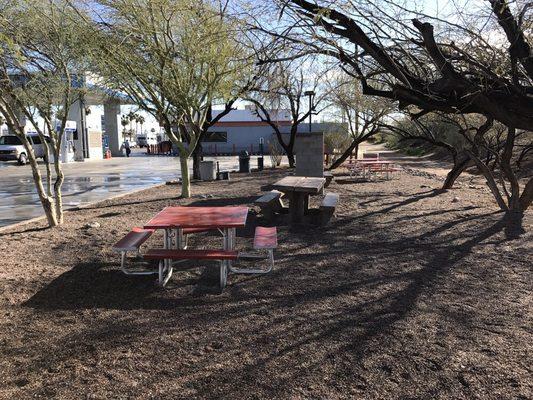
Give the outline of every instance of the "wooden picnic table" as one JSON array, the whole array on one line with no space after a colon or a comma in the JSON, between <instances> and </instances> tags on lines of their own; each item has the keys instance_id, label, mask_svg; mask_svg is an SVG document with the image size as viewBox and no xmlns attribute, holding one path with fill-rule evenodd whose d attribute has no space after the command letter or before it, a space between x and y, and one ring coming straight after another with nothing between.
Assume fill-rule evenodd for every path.
<instances>
[{"instance_id":1,"label":"wooden picnic table","mask_svg":"<svg viewBox=\"0 0 533 400\"><path fill-rule=\"evenodd\" d=\"M160 229L164 231L164 249L181 249L185 248L185 239L184 230L218 230L223 235L223 250L228 251L235 250L236 238L236 229L245 226L249 208L244 206L212 207L171 206L165 208L144 225L144 229ZM163 280L162 285L168 281L172 272L172 260L165 260L166 277L159 277ZM231 267L232 260L225 260L221 265L221 276L227 277L227 272Z\"/></svg>"},{"instance_id":2,"label":"wooden picnic table","mask_svg":"<svg viewBox=\"0 0 533 400\"><path fill-rule=\"evenodd\" d=\"M305 213L308 211L308 203L310 195L317 195L322 193L326 180L325 178L315 177L307 177L289 176L278 181L273 185L274 189L278 190L286 194L289 198L289 210L291 218L291 222L296 223L301 222Z\"/></svg>"}]
</instances>

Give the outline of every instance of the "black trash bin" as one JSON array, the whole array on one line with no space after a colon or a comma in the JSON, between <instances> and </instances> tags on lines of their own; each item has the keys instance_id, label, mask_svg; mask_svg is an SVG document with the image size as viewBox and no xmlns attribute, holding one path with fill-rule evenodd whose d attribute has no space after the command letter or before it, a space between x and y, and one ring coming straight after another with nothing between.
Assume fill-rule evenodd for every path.
<instances>
[{"instance_id":1,"label":"black trash bin","mask_svg":"<svg viewBox=\"0 0 533 400\"><path fill-rule=\"evenodd\" d=\"M261 156L262 157L258 157L257 162L258 160L258 170L261 171L264 169L264 158Z\"/></svg>"},{"instance_id":2,"label":"black trash bin","mask_svg":"<svg viewBox=\"0 0 533 400\"><path fill-rule=\"evenodd\" d=\"M244 172L248 173L251 172L250 165L250 156L248 152L244 150L239 154L239 172Z\"/></svg>"}]
</instances>

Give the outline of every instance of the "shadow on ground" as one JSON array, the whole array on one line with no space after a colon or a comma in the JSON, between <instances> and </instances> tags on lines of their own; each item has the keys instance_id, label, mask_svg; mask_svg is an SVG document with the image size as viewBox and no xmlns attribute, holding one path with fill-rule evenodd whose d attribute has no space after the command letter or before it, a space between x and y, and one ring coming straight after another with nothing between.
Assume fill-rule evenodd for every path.
<instances>
[{"instance_id":1,"label":"shadow on ground","mask_svg":"<svg viewBox=\"0 0 533 400\"><path fill-rule=\"evenodd\" d=\"M208 267L178 272L167 289L156 288L153 277L123 277L115 261L83 260L45 285L23 305L58 318L40 332L51 339L46 349L41 342L27 343L28 369L32 371L59 364L62 378L70 364L89 366L93 379L105 382L96 394L105 396L110 380L115 390L138 397L149 390L162 398L311 398L381 398L444 395L464 397L482 393L494 377L478 368L491 369L509 354L492 344L513 337L506 329L518 329L506 302L511 275L505 275L505 257L493 250L516 237L521 228L501 213L466 205L433 209L442 192L431 190L404 197L389 193L343 193L351 199L338 209L341 216L324 229L310 225L280 226L275 270L266 277L230 276L228 288L218 295ZM194 200L189 205L219 205L250 204L256 196ZM247 229L238 233L240 245L248 246L255 226L266 222L251 211ZM217 235L196 236L197 244L212 246L221 241ZM49 335L70 318L77 327L62 335ZM496 329L495 342L485 334L487 329ZM459 362L454 358L457 348L466 353ZM528 269L516 263L514 273L519 274ZM490 360L482 350L487 348L496 353ZM84 383L77 378L72 381L73 388ZM8 356L17 350L10 347L3 354ZM168 385L159 387L163 375ZM105 378L111 367L114 376ZM128 373L133 367L138 376ZM494 321L504 321L495 328Z\"/></svg>"}]
</instances>

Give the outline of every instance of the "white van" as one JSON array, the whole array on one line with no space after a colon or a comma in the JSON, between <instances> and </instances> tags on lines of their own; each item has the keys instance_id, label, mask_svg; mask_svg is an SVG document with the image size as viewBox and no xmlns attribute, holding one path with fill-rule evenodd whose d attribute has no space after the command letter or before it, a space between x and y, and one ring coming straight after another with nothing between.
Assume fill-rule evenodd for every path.
<instances>
[{"instance_id":1,"label":"white van","mask_svg":"<svg viewBox=\"0 0 533 400\"><path fill-rule=\"evenodd\" d=\"M157 140L154 137L142 135L137 135L137 143L140 148L145 147L146 147L149 145L153 145L157 144Z\"/></svg>"},{"instance_id":2,"label":"white van","mask_svg":"<svg viewBox=\"0 0 533 400\"><path fill-rule=\"evenodd\" d=\"M16 160L21 165L27 164L28 158L25 148L20 138L15 135L9 134L8 135L0 136L0 161ZM40 138L37 133L30 133L26 135L32 146L36 157L44 159L45 155L44 148ZM45 136L45 140L49 143L49 138Z\"/></svg>"}]
</instances>

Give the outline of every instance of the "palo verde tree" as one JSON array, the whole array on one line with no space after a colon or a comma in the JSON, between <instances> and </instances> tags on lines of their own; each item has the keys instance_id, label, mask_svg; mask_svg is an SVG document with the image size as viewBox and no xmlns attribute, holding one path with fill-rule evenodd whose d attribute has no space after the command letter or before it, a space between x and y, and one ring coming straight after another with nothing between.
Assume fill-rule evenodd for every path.
<instances>
[{"instance_id":1,"label":"palo verde tree","mask_svg":"<svg viewBox=\"0 0 533 400\"><path fill-rule=\"evenodd\" d=\"M60 160L63 138L67 122L67 116L72 103L82 95L81 89L75 89L83 53L83 41L77 26L69 16L73 12L63 0L19 0L0 3L0 112L3 116L10 131L20 139L24 146L27 158L31 167L34 183L50 227L63 223L62 194L61 190L64 177ZM38 134L45 151L44 164L45 168L43 184L43 173L38 164L34 150L26 135L26 123L31 123Z\"/></svg>"},{"instance_id":2,"label":"palo verde tree","mask_svg":"<svg viewBox=\"0 0 533 400\"><path fill-rule=\"evenodd\" d=\"M223 3L187 0L98 0L99 15L87 22L92 28L94 69L106 84L127 94L139 108L151 114L157 119L167 135L178 149L180 160L182 180L182 197L190 197L191 193L188 160L197 145L214 101L233 99L235 86L251 67L251 63L238 40L241 27L240 21L230 15Z\"/></svg>"},{"instance_id":3,"label":"palo verde tree","mask_svg":"<svg viewBox=\"0 0 533 400\"><path fill-rule=\"evenodd\" d=\"M411 117L416 118L435 110L449 114L480 114L490 120L498 121L507 127L505 150L501 162L506 181L513 187L508 202L499 205L505 210L522 211L528 208L533 199L533 180L522 185L513 183L512 169L507 164L514 149L517 129L531 130L533 126L533 56L531 44L532 9L527 1L487 0L477 9L465 7L446 17L426 14L414 9L408 9L406 5L388 0L347 0L341 4L335 1L279 0L283 17L273 35L276 39L282 37L287 45L307 56L311 52L337 58L344 69L360 79L364 94L378 96L396 101L401 109L411 108Z\"/></svg>"},{"instance_id":4,"label":"palo verde tree","mask_svg":"<svg viewBox=\"0 0 533 400\"><path fill-rule=\"evenodd\" d=\"M288 61L272 64L259 80L254 88L250 90L246 99L255 106L255 114L272 128L278 141L288 158L290 167L295 167L294 147L297 133L300 125L309 119L310 115L317 114L325 108L327 92L321 82L321 74L310 67L302 64ZM287 112L290 117L290 123L288 127L288 135L284 135L283 125L279 121L280 117L284 117ZM313 93L310 105L308 95L309 91Z\"/></svg>"}]
</instances>

